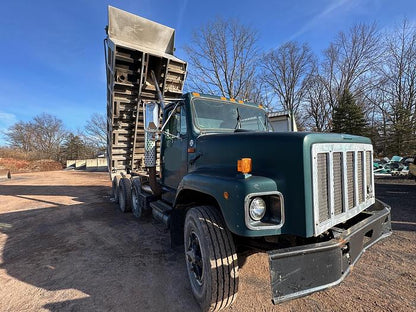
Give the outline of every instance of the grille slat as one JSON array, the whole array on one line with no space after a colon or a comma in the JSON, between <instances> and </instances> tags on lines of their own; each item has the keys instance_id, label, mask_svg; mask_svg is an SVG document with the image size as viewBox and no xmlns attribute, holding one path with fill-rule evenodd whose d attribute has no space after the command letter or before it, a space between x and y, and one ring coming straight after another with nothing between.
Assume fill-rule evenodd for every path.
<instances>
[{"instance_id":1,"label":"grille slat","mask_svg":"<svg viewBox=\"0 0 416 312\"><path fill-rule=\"evenodd\" d=\"M334 153L333 154L333 173L334 179L333 177L334 193L334 214L338 214L342 213L343 209L343 183L342 179L343 171L342 152L336 152Z\"/></svg>"},{"instance_id":2,"label":"grille slat","mask_svg":"<svg viewBox=\"0 0 416 312\"><path fill-rule=\"evenodd\" d=\"M352 152L347 152L347 179L348 199L348 209L350 209L354 207L354 198L355 194L354 189L354 153Z\"/></svg>"},{"instance_id":3,"label":"grille slat","mask_svg":"<svg viewBox=\"0 0 416 312\"><path fill-rule=\"evenodd\" d=\"M367 188L372 194L372 183L373 185L372 176L372 167L373 169L372 161L372 157L371 152L367 151L366 154L366 178Z\"/></svg>"},{"instance_id":4,"label":"grille slat","mask_svg":"<svg viewBox=\"0 0 416 312\"><path fill-rule=\"evenodd\" d=\"M357 169L358 195L358 199L359 203L365 202L364 201L363 182L364 176L363 171L364 173L363 152L359 151L357 157Z\"/></svg>"},{"instance_id":5,"label":"grille slat","mask_svg":"<svg viewBox=\"0 0 416 312\"><path fill-rule=\"evenodd\" d=\"M318 167L318 172L319 194L318 198L319 204L319 221L321 222L329 219L329 205L328 198L329 200L328 193L328 174L327 170L328 154L324 153L320 153L317 157Z\"/></svg>"}]
</instances>

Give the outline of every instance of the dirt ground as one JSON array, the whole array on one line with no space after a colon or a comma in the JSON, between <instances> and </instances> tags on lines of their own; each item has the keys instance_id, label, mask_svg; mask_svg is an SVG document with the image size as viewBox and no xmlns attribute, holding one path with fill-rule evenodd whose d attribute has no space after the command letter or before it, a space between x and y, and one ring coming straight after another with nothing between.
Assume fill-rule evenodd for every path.
<instances>
[{"instance_id":1,"label":"dirt ground","mask_svg":"<svg viewBox=\"0 0 416 312\"><path fill-rule=\"evenodd\" d=\"M198 307L192 296L186 273L183 251L171 249L168 231L151 219L138 221L130 214L122 214L109 199L110 182L107 174L65 171L13 174L12 180L0 181L0 311L198 311ZM240 289L236 303L226 311L416 311L416 182L408 180L378 180L376 186L378 197L392 206L392 214L394 234L371 248L364 254L352 272L339 286L275 306L271 302L267 255L257 254L250 256L240 271Z\"/></svg>"}]
</instances>

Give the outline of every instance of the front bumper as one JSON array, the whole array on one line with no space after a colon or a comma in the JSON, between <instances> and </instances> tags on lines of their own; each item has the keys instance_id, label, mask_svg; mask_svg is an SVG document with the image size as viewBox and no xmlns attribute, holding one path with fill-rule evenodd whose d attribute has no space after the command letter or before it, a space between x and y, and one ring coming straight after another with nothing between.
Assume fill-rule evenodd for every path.
<instances>
[{"instance_id":1,"label":"front bumper","mask_svg":"<svg viewBox=\"0 0 416 312\"><path fill-rule=\"evenodd\" d=\"M306 295L339 284L349 273L357 261L365 250L380 240L392 234L390 212L390 207L377 199L376 203L361 213L369 216L345 229L335 227L331 229L335 237L329 241L271 251L269 253L270 270L273 299L274 304Z\"/></svg>"}]
</instances>

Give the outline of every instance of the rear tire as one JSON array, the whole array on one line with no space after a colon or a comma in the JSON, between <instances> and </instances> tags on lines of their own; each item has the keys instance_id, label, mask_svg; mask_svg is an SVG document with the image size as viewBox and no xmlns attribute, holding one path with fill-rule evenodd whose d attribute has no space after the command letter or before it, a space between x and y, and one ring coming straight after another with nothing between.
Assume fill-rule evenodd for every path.
<instances>
[{"instance_id":1,"label":"rear tire","mask_svg":"<svg viewBox=\"0 0 416 312\"><path fill-rule=\"evenodd\" d=\"M141 185L140 180L136 179L134 179L132 185L132 193L131 204L133 215L138 219L142 217L144 210L144 203L141 196L140 195Z\"/></svg>"},{"instance_id":2,"label":"rear tire","mask_svg":"<svg viewBox=\"0 0 416 312\"><path fill-rule=\"evenodd\" d=\"M185 221L184 234L184 242L186 263L192 291L195 298L203 311L218 311L229 306L235 301L238 290L238 265L237 256L233 239L231 234L225 225L221 215L218 210L211 206L199 206L190 209L187 213Z\"/></svg>"},{"instance_id":3,"label":"rear tire","mask_svg":"<svg viewBox=\"0 0 416 312\"><path fill-rule=\"evenodd\" d=\"M129 211L131 211L131 183L129 179L127 178L122 178L120 179L118 196L119 198L119 206L121 211L125 213Z\"/></svg>"},{"instance_id":4,"label":"rear tire","mask_svg":"<svg viewBox=\"0 0 416 312\"><path fill-rule=\"evenodd\" d=\"M118 204L119 200L118 194L119 190L118 191L120 178L119 176L114 176L113 180L112 181L112 188L111 197L115 198L114 199L114 202Z\"/></svg>"}]
</instances>

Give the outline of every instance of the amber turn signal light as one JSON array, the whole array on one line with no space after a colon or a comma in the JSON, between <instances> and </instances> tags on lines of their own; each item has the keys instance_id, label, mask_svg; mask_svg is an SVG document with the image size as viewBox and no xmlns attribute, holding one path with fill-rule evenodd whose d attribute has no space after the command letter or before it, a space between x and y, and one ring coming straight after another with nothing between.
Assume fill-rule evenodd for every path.
<instances>
[{"instance_id":1,"label":"amber turn signal light","mask_svg":"<svg viewBox=\"0 0 416 312\"><path fill-rule=\"evenodd\" d=\"M252 169L252 159L250 158L243 158L239 160L238 160L237 164L237 168L238 172L240 172L244 174L250 173Z\"/></svg>"}]
</instances>

